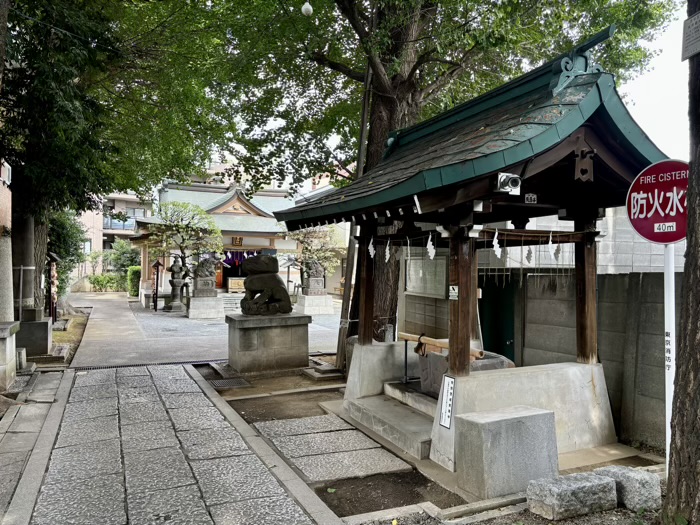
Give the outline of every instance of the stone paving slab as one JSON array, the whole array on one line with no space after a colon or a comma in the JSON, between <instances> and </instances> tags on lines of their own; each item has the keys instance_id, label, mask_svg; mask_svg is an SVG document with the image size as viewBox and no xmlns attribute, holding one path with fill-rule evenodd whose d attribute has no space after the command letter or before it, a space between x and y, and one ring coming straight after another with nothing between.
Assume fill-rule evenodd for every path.
<instances>
[{"instance_id":1,"label":"stone paving slab","mask_svg":"<svg viewBox=\"0 0 700 525\"><path fill-rule=\"evenodd\" d=\"M122 447L124 452L131 452L151 450L170 447L178 447L179 443L169 419L160 421L150 422L133 425L126 425L121 427L122 433Z\"/></svg>"},{"instance_id":2,"label":"stone paving slab","mask_svg":"<svg viewBox=\"0 0 700 525\"><path fill-rule=\"evenodd\" d=\"M3 454L11 452L24 452L32 450L39 434L38 432L23 432L15 433L7 432L0 440L0 454Z\"/></svg>"},{"instance_id":3,"label":"stone paving slab","mask_svg":"<svg viewBox=\"0 0 700 525\"><path fill-rule=\"evenodd\" d=\"M155 379L155 384L157 389L161 394L180 393L199 393L201 391L196 383L190 379L169 379L163 380Z\"/></svg>"},{"instance_id":4,"label":"stone paving slab","mask_svg":"<svg viewBox=\"0 0 700 525\"><path fill-rule=\"evenodd\" d=\"M221 414L215 407L195 407L197 408L170 409L169 412L177 431L214 428L226 428L230 427Z\"/></svg>"},{"instance_id":5,"label":"stone paving slab","mask_svg":"<svg viewBox=\"0 0 700 525\"><path fill-rule=\"evenodd\" d=\"M153 381L150 376L145 376L142 375L138 376L117 376L117 383L119 390L123 387L130 388L128 387L150 386L154 385Z\"/></svg>"},{"instance_id":6,"label":"stone paving slab","mask_svg":"<svg viewBox=\"0 0 700 525\"><path fill-rule=\"evenodd\" d=\"M30 525L56 525L60 524L81 525L126 525L127 521L124 499L124 489L120 475L112 475L90 479L83 482L64 484L54 484L44 485L38 499Z\"/></svg>"},{"instance_id":7,"label":"stone paving slab","mask_svg":"<svg viewBox=\"0 0 700 525\"><path fill-rule=\"evenodd\" d=\"M10 432L40 432L46 418L51 407L47 404L27 404L20 407L17 415L14 419L8 430Z\"/></svg>"},{"instance_id":8,"label":"stone paving slab","mask_svg":"<svg viewBox=\"0 0 700 525\"><path fill-rule=\"evenodd\" d=\"M74 387L72 391L68 402L70 403L102 398L117 397L117 393L116 384L113 383L109 384L90 385L81 387Z\"/></svg>"},{"instance_id":9,"label":"stone paving slab","mask_svg":"<svg viewBox=\"0 0 700 525\"><path fill-rule=\"evenodd\" d=\"M357 430L348 431L326 432L322 433L274 437L270 439L286 458L293 458L305 456L377 448L381 446Z\"/></svg>"},{"instance_id":10,"label":"stone paving slab","mask_svg":"<svg viewBox=\"0 0 700 525\"><path fill-rule=\"evenodd\" d=\"M55 449L52 454L51 459L45 481L46 484L57 483L69 483L109 474L122 473L120 444L118 439L105 441Z\"/></svg>"},{"instance_id":11,"label":"stone paving slab","mask_svg":"<svg viewBox=\"0 0 700 525\"><path fill-rule=\"evenodd\" d=\"M212 404L206 396L200 393L186 393L182 394L163 394L162 397L165 405L167 409L180 408L190 408L198 406L212 406Z\"/></svg>"},{"instance_id":12,"label":"stone paving slab","mask_svg":"<svg viewBox=\"0 0 700 525\"><path fill-rule=\"evenodd\" d=\"M63 374L62 372L46 372L40 374L34 384L32 388L33 391L40 390L57 390L60 384Z\"/></svg>"},{"instance_id":13,"label":"stone paving slab","mask_svg":"<svg viewBox=\"0 0 700 525\"><path fill-rule=\"evenodd\" d=\"M158 402L160 399L154 386L142 386L138 387L131 387L127 388L125 387L119 388L119 404L121 405L131 403L154 402Z\"/></svg>"},{"instance_id":14,"label":"stone paving slab","mask_svg":"<svg viewBox=\"0 0 700 525\"><path fill-rule=\"evenodd\" d=\"M306 515L292 499L286 496L281 496L261 499L257 499L225 504L212 507L211 511L215 525L241 525L264 524L305 525L313 525L313 521Z\"/></svg>"},{"instance_id":15,"label":"stone paving slab","mask_svg":"<svg viewBox=\"0 0 700 525\"><path fill-rule=\"evenodd\" d=\"M86 401L71 403L67 404L64 413L64 421L72 420L89 419L97 417L112 416L117 415L117 398L100 398Z\"/></svg>"},{"instance_id":16,"label":"stone paving slab","mask_svg":"<svg viewBox=\"0 0 700 525\"><path fill-rule=\"evenodd\" d=\"M150 375L146 367L124 367L122 368L118 368L116 374L118 378L122 377L143 376L148 376Z\"/></svg>"},{"instance_id":17,"label":"stone paving slab","mask_svg":"<svg viewBox=\"0 0 700 525\"><path fill-rule=\"evenodd\" d=\"M132 495L128 494L129 525L153 525L159 523L166 523L170 525L213 525L212 521L202 499L200 491L195 484L182 487Z\"/></svg>"},{"instance_id":18,"label":"stone paving slab","mask_svg":"<svg viewBox=\"0 0 700 525\"><path fill-rule=\"evenodd\" d=\"M411 471L412 467L389 452L383 449L370 449L294 458L290 460L298 467L311 482L351 478L361 478L376 474Z\"/></svg>"},{"instance_id":19,"label":"stone paving slab","mask_svg":"<svg viewBox=\"0 0 700 525\"><path fill-rule=\"evenodd\" d=\"M106 440L110 439L119 438L119 433L117 416L104 417L89 419L63 421L61 428L55 447L56 448Z\"/></svg>"},{"instance_id":20,"label":"stone paving slab","mask_svg":"<svg viewBox=\"0 0 700 525\"><path fill-rule=\"evenodd\" d=\"M124 453L127 490L131 493L145 492L179 487L195 483L190 467L181 451L175 448L163 448L161 449Z\"/></svg>"},{"instance_id":21,"label":"stone paving slab","mask_svg":"<svg viewBox=\"0 0 700 525\"><path fill-rule=\"evenodd\" d=\"M0 516L2 516L9 505L11 499L25 465L29 452L25 451L0 454Z\"/></svg>"},{"instance_id":22,"label":"stone paving slab","mask_svg":"<svg viewBox=\"0 0 700 525\"><path fill-rule=\"evenodd\" d=\"M283 489L257 456L251 455L246 455L219 459L192 461L192 468L202 491L207 506L282 494Z\"/></svg>"},{"instance_id":23,"label":"stone paving slab","mask_svg":"<svg viewBox=\"0 0 700 525\"><path fill-rule=\"evenodd\" d=\"M154 379L159 378L182 379L191 379L184 369L181 365L159 365L155 366L149 366L148 371L150 372Z\"/></svg>"},{"instance_id":24,"label":"stone paving slab","mask_svg":"<svg viewBox=\"0 0 700 525\"><path fill-rule=\"evenodd\" d=\"M106 369L104 370L92 370L84 372L77 372L75 380L74 387L94 386L104 384L114 384L116 376L116 369Z\"/></svg>"},{"instance_id":25,"label":"stone paving slab","mask_svg":"<svg viewBox=\"0 0 700 525\"><path fill-rule=\"evenodd\" d=\"M32 376L30 374L25 376L17 376L15 380L11 386L7 391L7 393L19 393L23 391L27 386Z\"/></svg>"},{"instance_id":26,"label":"stone paving slab","mask_svg":"<svg viewBox=\"0 0 700 525\"><path fill-rule=\"evenodd\" d=\"M134 424L162 420L168 420L169 418L167 413L161 402L148 403L147 401L142 403L131 403L123 405L120 409L121 423L124 425Z\"/></svg>"},{"instance_id":27,"label":"stone paving slab","mask_svg":"<svg viewBox=\"0 0 700 525\"><path fill-rule=\"evenodd\" d=\"M180 432L177 435L182 443L183 449L187 457L193 460L204 459L209 459L240 455L252 453L247 446L238 432L230 428L195 430Z\"/></svg>"},{"instance_id":28,"label":"stone paving slab","mask_svg":"<svg viewBox=\"0 0 700 525\"><path fill-rule=\"evenodd\" d=\"M56 390L49 389L45 390L33 390L27 397L27 401L38 403L53 403L55 399Z\"/></svg>"},{"instance_id":29,"label":"stone paving slab","mask_svg":"<svg viewBox=\"0 0 700 525\"><path fill-rule=\"evenodd\" d=\"M351 430L354 428L334 414L326 414L328 415L306 417L294 419L287 419L259 422L252 425L261 433L267 437L287 436L344 430Z\"/></svg>"}]
</instances>

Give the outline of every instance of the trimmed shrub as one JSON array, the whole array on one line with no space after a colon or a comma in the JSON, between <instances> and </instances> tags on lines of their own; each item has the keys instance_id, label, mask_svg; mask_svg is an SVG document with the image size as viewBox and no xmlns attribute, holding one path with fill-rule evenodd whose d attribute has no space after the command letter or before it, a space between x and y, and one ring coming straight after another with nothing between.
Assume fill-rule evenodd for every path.
<instances>
[{"instance_id":1,"label":"trimmed shrub","mask_svg":"<svg viewBox=\"0 0 700 525\"><path fill-rule=\"evenodd\" d=\"M130 266L127 271L127 289L130 296L134 297L138 296L141 277L141 266Z\"/></svg>"},{"instance_id":2,"label":"trimmed shrub","mask_svg":"<svg viewBox=\"0 0 700 525\"><path fill-rule=\"evenodd\" d=\"M113 273L104 273L106 274L88 276L88 280L93 288L93 290L97 292L116 291L126 291L126 276Z\"/></svg>"}]
</instances>

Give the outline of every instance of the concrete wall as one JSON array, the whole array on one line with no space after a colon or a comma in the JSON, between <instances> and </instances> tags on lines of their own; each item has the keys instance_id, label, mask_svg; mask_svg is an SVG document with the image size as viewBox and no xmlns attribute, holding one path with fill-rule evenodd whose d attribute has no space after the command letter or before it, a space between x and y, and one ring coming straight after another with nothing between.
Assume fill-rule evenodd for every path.
<instances>
[{"instance_id":1,"label":"concrete wall","mask_svg":"<svg viewBox=\"0 0 700 525\"><path fill-rule=\"evenodd\" d=\"M639 441L661 447L664 443L664 411L663 274L632 274L598 275L598 334L599 360L603 365L615 423L619 437L628 441ZM528 366L557 362L576 361L574 280L529 276L524 295L526 299L522 309L524 319L520 359L524 366ZM677 304L680 300L682 274L676 273Z\"/></svg>"}]
</instances>

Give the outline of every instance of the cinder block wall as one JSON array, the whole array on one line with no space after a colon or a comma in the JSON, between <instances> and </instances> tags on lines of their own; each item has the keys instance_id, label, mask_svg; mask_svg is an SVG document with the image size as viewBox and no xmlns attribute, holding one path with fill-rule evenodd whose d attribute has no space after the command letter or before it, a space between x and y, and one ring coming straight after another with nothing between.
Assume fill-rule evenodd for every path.
<instances>
[{"instance_id":1,"label":"cinder block wall","mask_svg":"<svg viewBox=\"0 0 700 525\"><path fill-rule=\"evenodd\" d=\"M614 418L618 435L622 440L643 442L658 447L664 447L664 416L664 348L663 275L659 273L598 275L598 335L599 359L603 364ZM526 301L524 312L522 362L524 366L576 360L574 279L559 278L552 280L530 276L527 282ZM678 315L681 288L682 274L676 275L676 298Z\"/></svg>"}]
</instances>

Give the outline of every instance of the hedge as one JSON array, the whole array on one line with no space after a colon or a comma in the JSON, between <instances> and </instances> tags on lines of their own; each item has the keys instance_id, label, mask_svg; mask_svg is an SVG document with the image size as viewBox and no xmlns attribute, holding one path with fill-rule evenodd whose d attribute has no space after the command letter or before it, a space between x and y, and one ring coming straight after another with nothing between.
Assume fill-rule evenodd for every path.
<instances>
[{"instance_id":1,"label":"hedge","mask_svg":"<svg viewBox=\"0 0 700 525\"><path fill-rule=\"evenodd\" d=\"M127 290L130 296L134 297L138 296L139 292L140 283L141 277L141 266L129 266L127 272Z\"/></svg>"},{"instance_id":2,"label":"hedge","mask_svg":"<svg viewBox=\"0 0 700 525\"><path fill-rule=\"evenodd\" d=\"M88 276L89 282L93 288L93 291L99 292L112 291L126 291L126 276L114 273L106 273L99 275L92 275Z\"/></svg>"}]
</instances>

